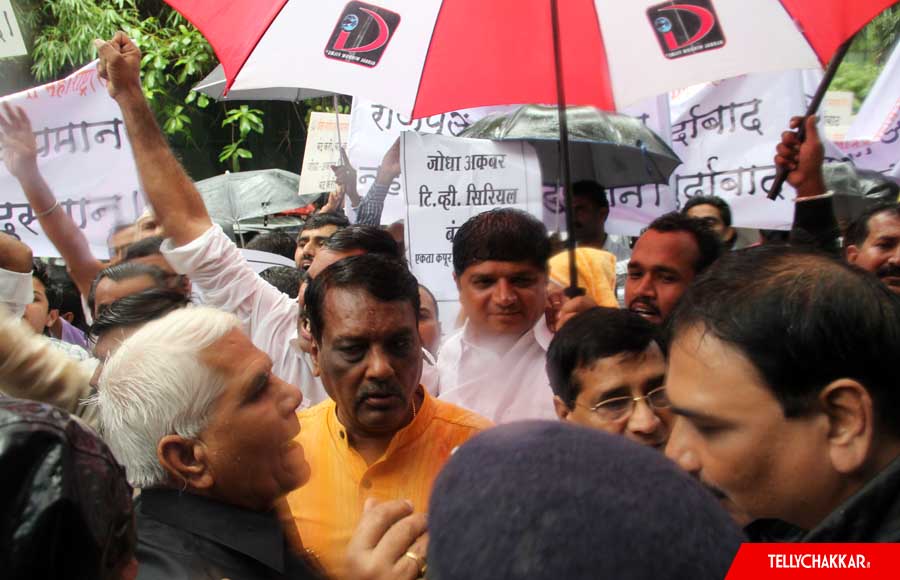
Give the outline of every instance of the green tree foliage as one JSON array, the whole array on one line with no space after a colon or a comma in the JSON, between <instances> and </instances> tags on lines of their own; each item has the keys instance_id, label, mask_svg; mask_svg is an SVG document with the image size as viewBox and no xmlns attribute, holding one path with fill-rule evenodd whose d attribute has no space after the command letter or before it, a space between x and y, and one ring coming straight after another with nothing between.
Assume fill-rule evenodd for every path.
<instances>
[{"instance_id":1,"label":"green tree foliage","mask_svg":"<svg viewBox=\"0 0 900 580\"><path fill-rule=\"evenodd\" d=\"M60 0L38 1L19 1L20 11L26 24L32 31L32 71L36 81L45 82L63 75L96 57L93 40L110 38L118 30L124 30L143 50L142 71L144 92L155 111L165 132L171 136L179 135L191 139L192 112L208 107L209 101L204 95L198 96L189 90L190 86L211 70L216 63L211 48L202 35L178 14L161 3L130 0Z\"/></svg>"},{"instance_id":2,"label":"green tree foliage","mask_svg":"<svg viewBox=\"0 0 900 580\"><path fill-rule=\"evenodd\" d=\"M852 44L847 56L839 69L831 86L832 90L852 91L855 95L855 108L858 108L865 99L880 73L883 66L900 40L900 7L895 6L886 10L858 33Z\"/></svg>"}]
</instances>

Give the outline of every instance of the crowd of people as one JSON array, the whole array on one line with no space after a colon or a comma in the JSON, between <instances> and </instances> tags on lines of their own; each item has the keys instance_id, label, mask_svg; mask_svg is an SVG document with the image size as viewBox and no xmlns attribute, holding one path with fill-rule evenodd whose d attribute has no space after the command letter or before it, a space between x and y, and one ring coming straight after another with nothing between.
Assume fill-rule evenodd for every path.
<instances>
[{"instance_id":1,"label":"crowd of people","mask_svg":"<svg viewBox=\"0 0 900 580\"><path fill-rule=\"evenodd\" d=\"M353 174L337 175L354 208L342 213L343 191L308 219L296 239L282 233L262 234L247 247L295 259L296 266L256 273L228 235L211 219L195 186L168 146L141 89L139 49L121 32L111 40L98 43L100 73L122 113L150 212L109 235L110 261L97 259L40 174L32 128L24 111L6 106L0 116L4 163L21 185L46 235L64 258L76 298L63 311L63 289L24 243L0 233L0 465L4 466L0 563L8 578L170 579L269 578L403 579L724 578L742 541L900 542L900 395L892 377L892 354L900 350L900 211L895 186L886 200L839 226L822 173L824 158L814 119L806 120L806 140L785 131L774 157L798 192L794 227L785 241L766 235L749 248L739 241L727 203L714 196L693 196L681 210L656 218L635 241L606 233L607 196L596 182L575 183L572 204L579 296L568 297L568 255L558 255L542 221L516 209L494 209L474 216L459 228L452 242L452 267L462 312L456 328L441 328L435 295L409 272L397 229L378 226L387 189L399 173L399 148L388 150L371 191L359 197ZM86 320L81 334L74 312Z\"/></svg>"}]
</instances>

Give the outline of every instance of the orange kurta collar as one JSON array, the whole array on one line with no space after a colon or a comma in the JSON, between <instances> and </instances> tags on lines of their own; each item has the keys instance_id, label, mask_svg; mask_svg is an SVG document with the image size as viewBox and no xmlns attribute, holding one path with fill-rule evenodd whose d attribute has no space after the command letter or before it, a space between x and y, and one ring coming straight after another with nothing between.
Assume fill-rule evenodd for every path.
<instances>
[{"instance_id":1,"label":"orange kurta collar","mask_svg":"<svg viewBox=\"0 0 900 580\"><path fill-rule=\"evenodd\" d=\"M419 384L419 388L424 394L422 408L416 410L416 416L410 423L395 434L384 454L375 462L371 465L366 466L360 455L349 444L349 439L346 429L337 416L336 412L337 406L334 400L330 400L326 416L326 424L329 436L334 446L343 452L354 457L362 464L353 468L359 478L367 470L382 462L389 461L396 452L418 440L424 433L431 423L436 411L436 403L434 399L423 386Z\"/></svg>"}]
</instances>

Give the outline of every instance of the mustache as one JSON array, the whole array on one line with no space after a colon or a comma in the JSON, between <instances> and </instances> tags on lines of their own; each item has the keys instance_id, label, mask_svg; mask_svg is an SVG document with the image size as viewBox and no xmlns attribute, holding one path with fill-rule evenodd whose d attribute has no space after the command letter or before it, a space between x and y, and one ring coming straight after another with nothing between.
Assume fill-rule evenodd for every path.
<instances>
[{"instance_id":1,"label":"mustache","mask_svg":"<svg viewBox=\"0 0 900 580\"><path fill-rule=\"evenodd\" d=\"M357 393L355 403L357 406L363 402L368 398L373 397L380 397L395 396L405 400L405 396L402 387L398 384L392 382L386 383L368 382L361 387Z\"/></svg>"},{"instance_id":2,"label":"mustache","mask_svg":"<svg viewBox=\"0 0 900 580\"><path fill-rule=\"evenodd\" d=\"M658 306L648 299L643 297L638 297L631 301L628 307L631 309L640 304L645 306L652 310L656 314L660 313Z\"/></svg>"},{"instance_id":3,"label":"mustache","mask_svg":"<svg viewBox=\"0 0 900 580\"><path fill-rule=\"evenodd\" d=\"M900 266L892 265L893 264L888 264L883 266L876 271L876 275L880 278L889 277L900 277Z\"/></svg>"}]
</instances>

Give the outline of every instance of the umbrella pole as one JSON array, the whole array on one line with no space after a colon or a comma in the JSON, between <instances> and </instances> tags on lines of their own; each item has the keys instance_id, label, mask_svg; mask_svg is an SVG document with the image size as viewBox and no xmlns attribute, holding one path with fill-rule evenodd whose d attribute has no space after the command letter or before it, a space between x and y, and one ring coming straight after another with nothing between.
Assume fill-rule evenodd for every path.
<instances>
[{"instance_id":1,"label":"umbrella pole","mask_svg":"<svg viewBox=\"0 0 900 580\"><path fill-rule=\"evenodd\" d=\"M835 75L841 63L846 55L855 36L852 36L840 46L833 56L825 73L808 107L803 121L798 128L797 133L798 138L801 143L805 140L805 119L817 113ZM777 199L786 180L789 172L779 166L774 180L768 194L768 199L773 200Z\"/></svg>"},{"instance_id":2,"label":"umbrella pole","mask_svg":"<svg viewBox=\"0 0 900 580\"><path fill-rule=\"evenodd\" d=\"M578 281L575 252L576 248L576 241L574 235L573 215L571 210L572 206L572 185L571 180L566 105L563 76L558 7L558 0L550 0L553 38L556 84L557 94L563 181L565 200L565 207L567 234L566 244L569 257L569 274L570 282L565 291L566 296L571 298L585 294L585 290L578 287Z\"/></svg>"},{"instance_id":3,"label":"umbrella pole","mask_svg":"<svg viewBox=\"0 0 900 580\"><path fill-rule=\"evenodd\" d=\"M335 114L336 122L336 131L338 142L339 149L343 148L340 125L339 98L337 94L333 94L333 106ZM341 164L341 160L339 157L338 164Z\"/></svg>"}]
</instances>

